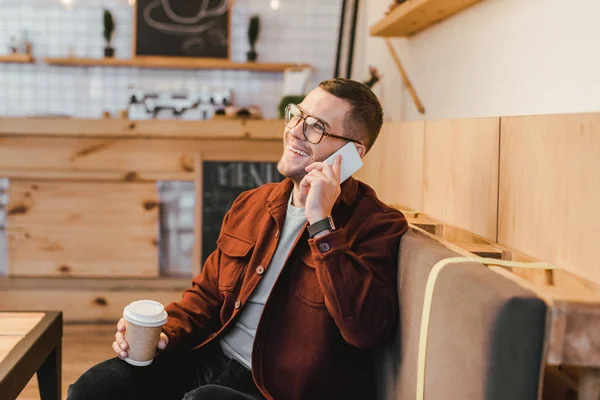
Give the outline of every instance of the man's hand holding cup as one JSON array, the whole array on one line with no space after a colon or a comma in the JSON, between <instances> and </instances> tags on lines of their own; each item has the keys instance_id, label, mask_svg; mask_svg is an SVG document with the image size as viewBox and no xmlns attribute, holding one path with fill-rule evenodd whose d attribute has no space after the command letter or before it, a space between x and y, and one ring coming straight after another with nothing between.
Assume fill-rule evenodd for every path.
<instances>
[{"instance_id":1,"label":"man's hand holding cup","mask_svg":"<svg viewBox=\"0 0 600 400\"><path fill-rule=\"evenodd\" d=\"M151 364L158 348L158 350L162 350L168 345L168 338L162 331L162 327L167 320L167 315L162 304L149 300L139 300L128 305L123 312L124 317L120 319L117 325L117 330L113 344L113 350L117 353L118 357L135 366L145 366Z\"/></svg>"}]
</instances>

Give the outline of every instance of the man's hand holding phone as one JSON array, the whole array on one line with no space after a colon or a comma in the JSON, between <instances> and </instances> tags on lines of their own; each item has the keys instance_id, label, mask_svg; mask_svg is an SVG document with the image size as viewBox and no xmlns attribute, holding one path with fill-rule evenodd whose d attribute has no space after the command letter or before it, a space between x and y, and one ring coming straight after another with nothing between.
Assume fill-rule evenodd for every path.
<instances>
[{"instance_id":1,"label":"man's hand holding phone","mask_svg":"<svg viewBox=\"0 0 600 400\"><path fill-rule=\"evenodd\" d=\"M308 223L312 224L329 216L337 199L341 192L340 183L340 172L342 159L342 155L337 155L334 160L333 165L325 162L316 162L306 167L307 174L300 183L300 202L305 204L305 213Z\"/></svg>"},{"instance_id":2,"label":"man's hand holding phone","mask_svg":"<svg viewBox=\"0 0 600 400\"><path fill-rule=\"evenodd\" d=\"M363 163L360 155L356 147L352 142L348 142L329 157L322 162L316 162L306 167L307 174L300 183L300 204L305 204L305 214L310 225L330 216L333 207L341 191L340 185L347 179L362 167Z\"/></svg>"}]
</instances>

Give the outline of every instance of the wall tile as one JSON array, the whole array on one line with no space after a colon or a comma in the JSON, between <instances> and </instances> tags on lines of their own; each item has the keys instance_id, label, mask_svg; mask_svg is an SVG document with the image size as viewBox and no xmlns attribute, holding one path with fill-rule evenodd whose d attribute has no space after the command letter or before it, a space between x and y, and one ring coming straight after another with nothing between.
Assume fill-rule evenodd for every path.
<instances>
[{"instance_id":1,"label":"wall tile","mask_svg":"<svg viewBox=\"0 0 600 400\"><path fill-rule=\"evenodd\" d=\"M102 10L106 7L113 12L117 26L114 41L117 57L130 58L132 53L132 28L133 10L126 0L74 0L68 9L58 0L0 0L0 54L7 53L10 36L15 35L20 41L25 30L33 43L35 56L39 61L34 65L0 64L1 115L21 115L59 113L82 117L99 117L105 108L125 107L127 100L127 88L133 84L144 84L147 89L158 87L181 89L199 87L204 85L231 88L238 105L259 105L266 118L276 118L276 107L281 96L282 73L261 73L241 71L196 71L152 70L129 68L69 68L44 65L41 60L47 56L102 57L104 44L101 32ZM304 0L301 7L292 0L279 0L279 10L272 10L270 0L236 0L232 15L232 61L244 61L249 48L246 35L249 17L254 14L261 14L261 34L257 46L260 61L310 63L314 68L309 88L315 87L320 81L332 77L334 64L341 4L340 0L330 1ZM66 88L73 94L56 101L55 97ZM79 103L82 99L95 100L83 108ZM57 108L57 103L64 104L66 109ZM44 98L43 102L32 99Z\"/></svg>"}]
</instances>

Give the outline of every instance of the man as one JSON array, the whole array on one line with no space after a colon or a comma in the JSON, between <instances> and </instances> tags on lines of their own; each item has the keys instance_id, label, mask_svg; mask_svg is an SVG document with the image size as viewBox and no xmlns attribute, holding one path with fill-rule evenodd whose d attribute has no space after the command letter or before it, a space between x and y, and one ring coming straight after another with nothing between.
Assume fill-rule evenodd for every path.
<instances>
[{"instance_id":1,"label":"man","mask_svg":"<svg viewBox=\"0 0 600 400\"><path fill-rule=\"evenodd\" d=\"M384 342L395 326L397 313L396 277L399 240L408 227L402 214L379 201L371 188L351 178L340 185L340 156L332 166L322 162L343 145L352 141L362 158L371 147L382 126L382 109L375 95L364 84L339 78L322 82L298 105L288 105L282 155L277 168L286 178L282 183L265 185L239 195L224 219L216 251L209 256L200 275L194 278L192 287L184 292L181 300L166 307L169 317L158 346L161 351L149 367L132 367L120 359L127 357L124 321L119 321L113 348L119 357L101 363L87 371L69 390L69 398L252 399L369 399L375 396L370 349Z\"/></svg>"}]
</instances>

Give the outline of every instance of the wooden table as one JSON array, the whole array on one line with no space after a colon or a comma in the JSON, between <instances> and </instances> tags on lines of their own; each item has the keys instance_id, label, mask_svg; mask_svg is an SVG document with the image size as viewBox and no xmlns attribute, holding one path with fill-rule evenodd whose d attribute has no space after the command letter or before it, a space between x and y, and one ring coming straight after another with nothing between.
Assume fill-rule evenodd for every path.
<instances>
[{"instance_id":1,"label":"wooden table","mask_svg":"<svg viewBox=\"0 0 600 400\"><path fill-rule=\"evenodd\" d=\"M37 372L41 400L58 400L61 396L61 376L62 326L62 312L0 312L0 399L5 400L16 399L32 377Z\"/></svg>"}]
</instances>

